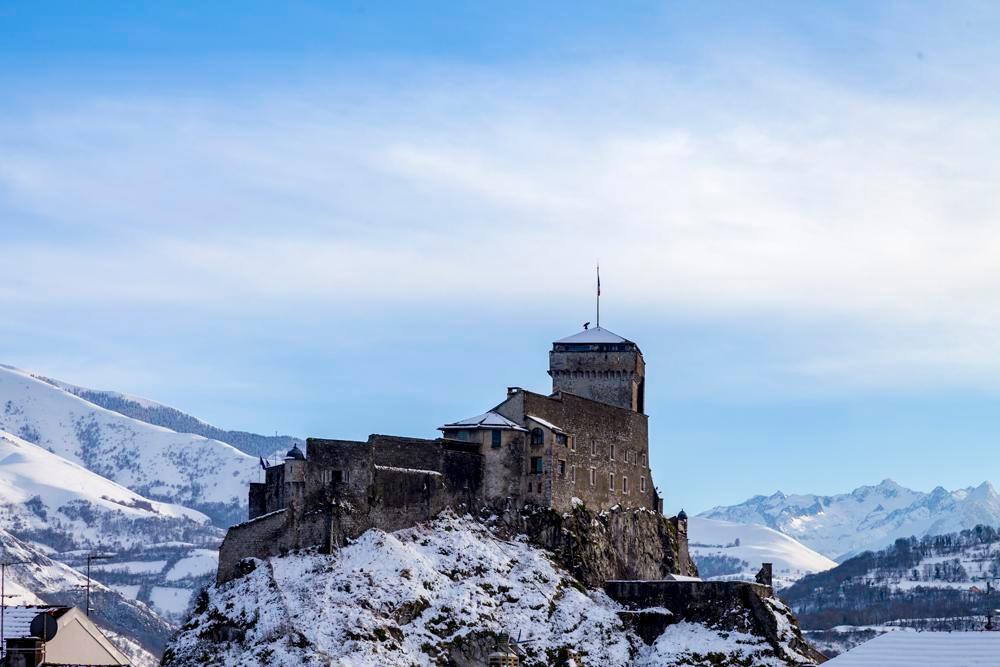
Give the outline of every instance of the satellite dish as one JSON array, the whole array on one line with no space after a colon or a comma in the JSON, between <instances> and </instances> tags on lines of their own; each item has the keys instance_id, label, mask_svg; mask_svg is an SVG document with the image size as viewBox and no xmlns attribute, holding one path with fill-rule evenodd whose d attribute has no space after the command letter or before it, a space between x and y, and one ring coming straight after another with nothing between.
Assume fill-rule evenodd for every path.
<instances>
[{"instance_id":1,"label":"satellite dish","mask_svg":"<svg viewBox=\"0 0 1000 667\"><path fill-rule=\"evenodd\" d=\"M56 619L48 613L44 612L35 616L30 623L30 630L31 636L39 638L46 642L51 641L56 635L58 628L58 624Z\"/></svg>"}]
</instances>

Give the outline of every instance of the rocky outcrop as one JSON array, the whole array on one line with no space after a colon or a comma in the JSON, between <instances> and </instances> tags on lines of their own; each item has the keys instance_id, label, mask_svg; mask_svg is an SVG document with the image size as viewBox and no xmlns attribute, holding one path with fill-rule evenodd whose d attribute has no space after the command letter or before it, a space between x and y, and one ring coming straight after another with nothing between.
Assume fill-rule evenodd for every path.
<instances>
[{"instance_id":1,"label":"rocky outcrop","mask_svg":"<svg viewBox=\"0 0 1000 667\"><path fill-rule=\"evenodd\" d=\"M599 588L608 580L658 580L670 575L698 576L697 569L687 551L686 521L668 518L650 510L614 508L599 512L591 511L581 504L568 513L562 514L548 509L526 510L519 513L506 513L491 521L498 530L527 536L530 542L551 552L558 563L588 587Z\"/></svg>"}]
</instances>

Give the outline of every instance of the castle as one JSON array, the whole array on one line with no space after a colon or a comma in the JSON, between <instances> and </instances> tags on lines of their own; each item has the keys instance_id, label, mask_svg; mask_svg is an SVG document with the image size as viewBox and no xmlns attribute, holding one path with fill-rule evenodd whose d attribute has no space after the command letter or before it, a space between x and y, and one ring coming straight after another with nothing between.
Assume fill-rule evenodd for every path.
<instances>
[{"instance_id":1,"label":"castle","mask_svg":"<svg viewBox=\"0 0 1000 667\"><path fill-rule=\"evenodd\" d=\"M638 345L601 327L585 328L581 332L554 342L548 358L553 393L545 395L510 386L504 400L484 414L440 426L441 438L425 439L375 434L363 441L308 438L305 453L294 447L281 463L266 467L264 482L249 485L249 521L230 528L220 551L219 581L234 577L238 561L246 556L265 557L308 546L331 549L373 527L392 531L432 517L446 507L474 509L487 507L500 512L532 507L564 512L580 504L597 511L617 506L627 509L644 508L662 514L662 502L652 481L649 463L647 416L644 412L645 363Z\"/></svg>"}]
</instances>

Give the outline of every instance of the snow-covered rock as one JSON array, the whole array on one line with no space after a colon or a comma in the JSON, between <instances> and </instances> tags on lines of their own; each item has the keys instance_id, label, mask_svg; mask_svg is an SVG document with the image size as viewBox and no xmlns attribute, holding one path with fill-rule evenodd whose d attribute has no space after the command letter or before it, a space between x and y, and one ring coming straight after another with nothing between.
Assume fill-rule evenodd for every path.
<instances>
[{"instance_id":1,"label":"snow-covered rock","mask_svg":"<svg viewBox=\"0 0 1000 667\"><path fill-rule=\"evenodd\" d=\"M810 549L784 534L765 526L693 517L688 522L689 549L703 578L723 580L735 579L753 581L763 562L773 563L774 585L779 588L787 586L805 575L830 569L838 565L834 561Z\"/></svg>"},{"instance_id":2,"label":"snow-covered rock","mask_svg":"<svg viewBox=\"0 0 1000 667\"><path fill-rule=\"evenodd\" d=\"M53 383L9 366L0 366L0 429L76 463L145 497L191 507L207 514L222 527L245 518L247 484L257 476L257 459L224 442L155 426L100 407Z\"/></svg>"},{"instance_id":3,"label":"snow-covered rock","mask_svg":"<svg viewBox=\"0 0 1000 667\"><path fill-rule=\"evenodd\" d=\"M788 495L778 492L770 496L756 496L738 505L716 507L699 515L705 518L768 526L791 537L817 552L840 562L862 551L884 547L898 539L912 536L937 535L973 528L978 524L1000 526L1000 496L988 481L979 486L949 492L939 486L928 493L910 490L888 479L875 486L862 486L849 493L830 496L806 495Z\"/></svg>"},{"instance_id":4,"label":"snow-covered rock","mask_svg":"<svg viewBox=\"0 0 1000 667\"><path fill-rule=\"evenodd\" d=\"M371 530L330 556L305 551L267 560L248 560L245 575L207 590L165 654L163 665L177 667L210 663L235 667L280 664L374 666L455 664L481 666L503 632L522 639L522 665L534 666L555 664L561 654L576 652L577 664L607 667L690 665L781 665L770 646L763 638L713 630L697 624L680 624L650 647L619 620L620 606L601 591L587 589L553 562L549 554L519 538L501 540L481 523L446 513L429 523L392 533Z\"/></svg>"}]
</instances>

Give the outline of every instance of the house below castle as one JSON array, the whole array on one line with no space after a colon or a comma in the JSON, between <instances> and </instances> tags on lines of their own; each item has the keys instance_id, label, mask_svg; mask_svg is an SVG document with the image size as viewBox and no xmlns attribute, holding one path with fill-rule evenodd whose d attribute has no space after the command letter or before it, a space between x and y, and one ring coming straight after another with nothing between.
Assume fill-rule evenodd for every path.
<instances>
[{"instance_id":1,"label":"house below castle","mask_svg":"<svg viewBox=\"0 0 1000 667\"><path fill-rule=\"evenodd\" d=\"M654 486L649 465L647 416L644 412L645 368L642 354L637 344L598 326L554 342L548 357L553 393L544 395L511 386L500 404L480 415L440 426L441 438L425 439L373 434L365 441L309 438L305 453L294 447L280 464L266 467L265 482L250 484L248 522L230 529L221 549L219 580L230 579L238 559L248 556L262 557L309 545L329 549L373 527L393 531L432 517L447 507L470 510L488 507L500 512L535 507L564 512L581 503L596 511L613 507L662 511L662 502Z\"/></svg>"}]
</instances>

